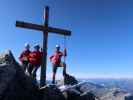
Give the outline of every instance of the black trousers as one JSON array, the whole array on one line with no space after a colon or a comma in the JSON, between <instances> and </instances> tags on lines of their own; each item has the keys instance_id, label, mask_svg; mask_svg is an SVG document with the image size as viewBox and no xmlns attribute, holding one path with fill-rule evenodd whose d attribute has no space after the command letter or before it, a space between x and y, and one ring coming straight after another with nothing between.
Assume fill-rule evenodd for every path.
<instances>
[{"instance_id":1,"label":"black trousers","mask_svg":"<svg viewBox=\"0 0 133 100\"><path fill-rule=\"evenodd\" d=\"M56 74L58 67L62 67L63 69L63 76L67 75L66 74L66 64L63 62L62 62L58 64L52 64L53 71L52 69L53 72L52 81L53 84L55 84L55 80Z\"/></svg>"},{"instance_id":2,"label":"black trousers","mask_svg":"<svg viewBox=\"0 0 133 100\"><path fill-rule=\"evenodd\" d=\"M34 67L32 73L34 79L36 80L36 73L38 69L40 66L41 65L37 65L35 66Z\"/></svg>"},{"instance_id":3,"label":"black trousers","mask_svg":"<svg viewBox=\"0 0 133 100\"><path fill-rule=\"evenodd\" d=\"M29 62L28 61L24 61L23 60L22 65L24 72L26 72L26 70L28 67Z\"/></svg>"},{"instance_id":4,"label":"black trousers","mask_svg":"<svg viewBox=\"0 0 133 100\"><path fill-rule=\"evenodd\" d=\"M63 69L63 74L62 72L63 75L66 74L66 64L63 62L62 62L58 64L52 64L52 69L53 73L55 73L56 74L58 67L62 67Z\"/></svg>"},{"instance_id":5,"label":"black trousers","mask_svg":"<svg viewBox=\"0 0 133 100\"><path fill-rule=\"evenodd\" d=\"M30 64L28 64L28 72L31 77L32 73L32 72L34 68L34 65Z\"/></svg>"}]
</instances>

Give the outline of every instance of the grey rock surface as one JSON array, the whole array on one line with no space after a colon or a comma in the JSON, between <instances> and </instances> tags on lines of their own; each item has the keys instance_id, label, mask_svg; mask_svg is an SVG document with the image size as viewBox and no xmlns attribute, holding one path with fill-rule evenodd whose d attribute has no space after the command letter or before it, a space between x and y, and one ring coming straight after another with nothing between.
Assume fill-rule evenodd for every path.
<instances>
[{"instance_id":1,"label":"grey rock surface","mask_svg":"<svg viewBox=\"0 0 133 100\"><path fill-rule=\"evenodd\" d=\"M133 95L131 94L126 96L125 95L125 100L133 100Z\"/></svg>"},{"instance_id":2,"label":"grey rock surface","mask_svg":"<svg viewBox=\"0 0 133 100\"><path fill-rule=\"evenodd\" d=\"M61 91L56 87L58 86L52 85L49 85L45 86L45 88L40 90L42 95L42 100L66 100L64 96Z\"/></svg>"},{"instance_id":3,"label":"grey rock surface","mask_svg":"<svg viewBox=\"0 0 133 100\"><path fill-rule=\"evenodd\" d=\"M78 84L78 81L75 77L68 74L66 74L64 78L64 84L67 85L73 85Z\"/></svg>"},{"instance_id":4,"label":"grey rock surface","mask_svg":"<svg viewBox=\"0 0 133 100\"><path fill-rule=\"evenodd\" d=\"M14 57L13 56L12 52L9 50L4 53L0 54L0 100L95 100L95 96L90 92L83 91L82 93L79 89L80 88L74 87L63 92L61 91L60 90L57 85L47 85L43 88L39 89L38 86L34 85L33 80L32 78L26 75L20 65L16 62ZM69 85L72 86L77 85L78 82L75 77L68 75L65 78L64 83L65 81L65 85Z\"/></svg>"},{"instance_id":5,"label":"grey rock surface","mask_svg":"<svg viewBox=\"0 0 133 100\"><path fill-rule=\"evenodd\" d=\"M32 79L30 77L26 76L22 69L19 65L15 60L11 52L12 51L7 51L7 52L0 55L0 100L37 100L40 96L38 95L40 95L37 87L32 83Z\"/></svg>"}]
</instances>

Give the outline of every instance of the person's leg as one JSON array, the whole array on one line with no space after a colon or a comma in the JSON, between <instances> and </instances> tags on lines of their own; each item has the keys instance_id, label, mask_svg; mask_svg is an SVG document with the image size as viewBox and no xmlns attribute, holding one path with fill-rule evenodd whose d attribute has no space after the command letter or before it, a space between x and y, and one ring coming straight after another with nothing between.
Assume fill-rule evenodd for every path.
<instances>
[{"instance_id":1,"label":"person's leg","mask_svg":"<svg viewBox=\"0 0 133 100\"><path fill-rule=\"evenodd\" d=\"M25 67L26 67L25 63L22 63L22 68L25 73Z\"/></svg>"},{"instance_id":2,"label":"person's leg","mask_svg":"<svg viewBox=\"0 0 133 100\"><path fill-rule=\"evenodd\" d=\"M60 67L63 67L63 76L67 75L66 74L66 64L63 62L61 62L60 65Z\"/></svg>"},{"instance_id":3,"label":"person's leg","mask_svg":"<svg viewBox=\"0 0 133 100\"><path fill-rule=\"evenodd\" d=\"M35 66L32 72L33 77L36 81L36 73L39 67L40 66Z\"/></svg>"},{"instance_id":4,"label":"person's leg","mask_svg":"<svg viewBox=\"0 0 133 100\"><path fill-rule=\"evenodd\" d=\"M27 64L24 64L24 72L26 72Z\"/></svg>"},{"instance_id":5,"label":"person's leg","mask_svg":"<svg viewBox=\"0 0 133 100\"><path fill-rule=\"evenodd\" d=\"M34 66L34 68L32 72L33 83L38 86L39 85L37 81L36 76L37 71L40 66Z\"/></svg>"},{"instance_id":6,"label":"person's leg","mask_svg":"<svg viewBox=\"0 0 133 100\"><path fill-rule=\"evenodd\" d=\"M28 66L28 62L23 62L24 73L25 71L26 73L26 70Z\"/></svg>"},{"instance_id":7,"label":"person's leg","mask_svg":"<svg viewBox=\"0 0 133 100\"><path fill-rule=\"evenodd\" d=\"M31 76L34 66L30 64L28 66L28 71L30 76Z\"/></svg>"},{"instance_id":8,"label":"person's leg","mask_svg":"<svg viewBox=\"0 0 133 100\"><path fill-rule=\"evenodd\" d=\"M53 72L51 73L53 73L52 78L52 84L55 84L55 79L57 70L57 66L53 64L52 67L53 68Z\"/></svg>"}]
</instances>

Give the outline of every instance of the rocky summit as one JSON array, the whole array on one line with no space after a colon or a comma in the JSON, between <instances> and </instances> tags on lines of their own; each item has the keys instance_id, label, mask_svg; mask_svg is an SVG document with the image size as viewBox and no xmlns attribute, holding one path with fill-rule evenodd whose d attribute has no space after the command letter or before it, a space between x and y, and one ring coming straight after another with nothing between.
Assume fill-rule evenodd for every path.
<instances>
[{"instance_id":1,"label":"rocky summit","mask_svg":"<svg viewBox=\"0 0 133 100\"><path fill-rule=\"evenodd\" d=\"M11 51L9 50L4 53L0 54L0 100L133 100L133 96L132 94L122 90L118 88L108 88L103 86L88 82L78 82L75 77L68 74L64 77L64 80L60 81L56 84L58 85L51 85L49 84L41 88L40 88L36 85L34 85L34 82L32 78L24 73L23 69L15 59Z\"/></svg>"},{"instance_id":2,"label":"rocky summit","mask_svg":"<svg viewBox=\"0 0 133 100\"><path fill-rule=\"evenodd\" d=\"M78 82L74 77L67 75L69 76L65 77L65 81L67 85L63 85L66 86L65 90L64 90L58 87L60 86L54 85L47 85L41 89L37 87L39 86L34 85L33 79L29 76L25 74L22 67L16 61L11 51L9 50L8 50L4 53L0 54L0 100L75 100L95 100L95 96L92 93L88 92L82 92L82 93L77 89L75 87ZM70 81L68 80L71 79ZM71 87L70 85L71 83ZM69 85L69 89L68 87Z\"/></svg>"},{"instance_id":3,"label":"rocky summit","mask_svg":"<svg viewBox=\"0 0 133 100\"><path fill-rule=\"evenodd\" d=\"M20 66L15 60L11 52L12 51L6 51L6 52L0 55L0 100L37 100L40 96L38 95L40 95L37 87L33 84L32 83L32 79L30 77L26 76L24 72Z\"/></svg>"}]
</instances>

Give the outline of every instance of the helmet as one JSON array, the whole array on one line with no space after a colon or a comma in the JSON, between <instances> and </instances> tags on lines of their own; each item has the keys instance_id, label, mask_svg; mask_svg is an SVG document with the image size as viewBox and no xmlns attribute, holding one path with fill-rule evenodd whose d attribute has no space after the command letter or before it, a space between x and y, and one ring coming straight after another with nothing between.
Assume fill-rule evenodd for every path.
<instances>
[{"instance_id":1,"label":"helmet","mask_svg":"<svg viewBox=\"0 0 133 100\"><path fill-rule=\"evenodd\" d=\"M40 48L40 45L39 44L35 44L34 47L35 48Z\"/></svg>"},{"instance_id":2,"label":"helmet","mask_svg":"<svg viewBox=\"0 0 133 100\"><path fill-rule=\"evenodd\" d=\"M60 48L60 45L56 45L56 48Z\"/></svg>"},{"instance_id":3,"label":"helmet","mask_svg":"<svg viewBox=\"0 0 133 100\"><path fill-rule=\"evenodd\" d=\"M29 49L30 48L30 44L29 43L25 43L24 47L25 45L25 48Z\"/></svg>"}]
</instances>

